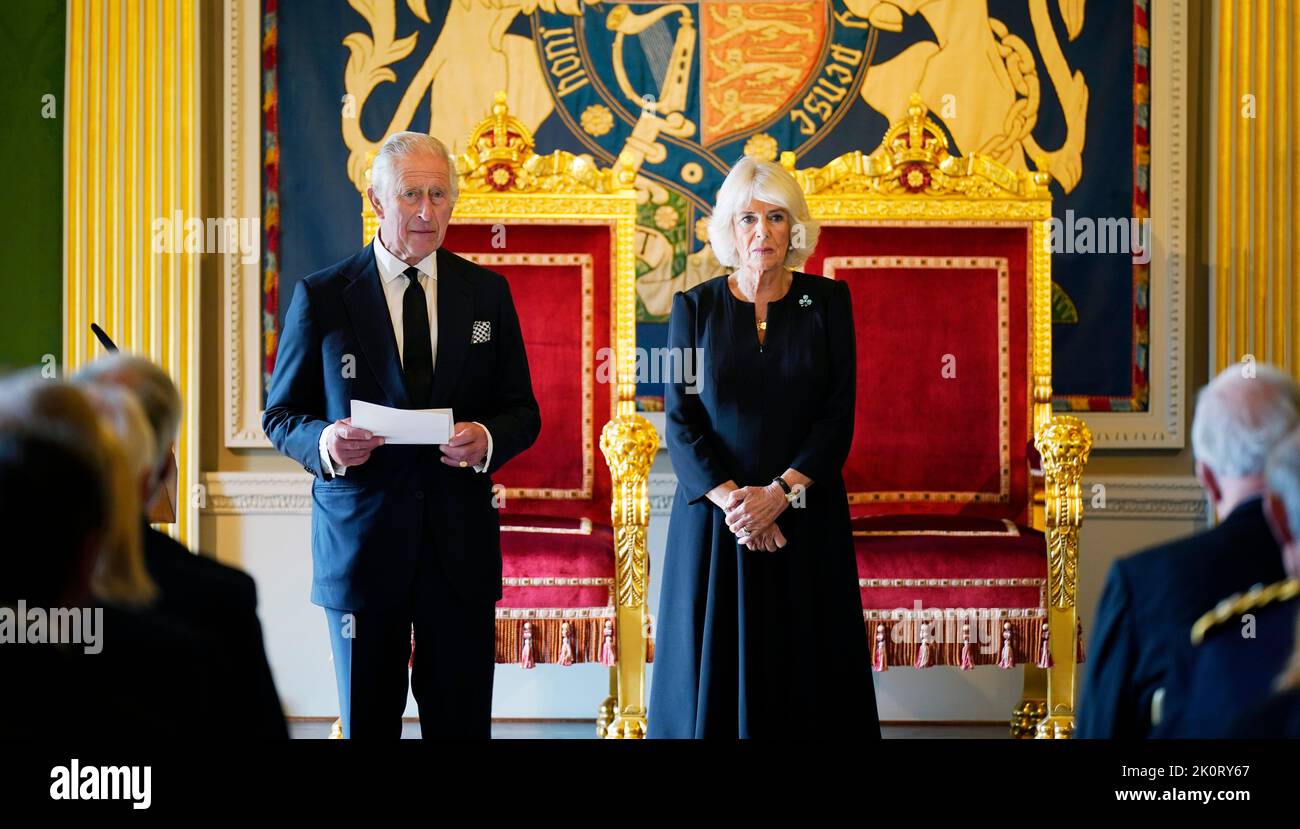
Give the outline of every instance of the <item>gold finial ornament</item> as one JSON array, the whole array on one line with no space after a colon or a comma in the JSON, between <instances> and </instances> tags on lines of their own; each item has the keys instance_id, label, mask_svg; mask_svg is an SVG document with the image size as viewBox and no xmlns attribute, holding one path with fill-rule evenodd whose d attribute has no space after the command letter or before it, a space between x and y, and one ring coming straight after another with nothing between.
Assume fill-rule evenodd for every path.
<instances>
[{"instance_id":1,"label":"gold finial ornament","mask_svg":"<svg viewBox=\"0 0 1300 829\"><path fill-rule=\"evenodd\" d=\"M645 418L634 413L624 413L609 421L602 430L600 446L609 467L613 486L611 497L612 522L615 536L617 619L619 628L616 708L604 734L607 739L639 739L645 736L647 722L644 701L644 662L645 636L632 633L646 630L648 623L646 600L648 577L647 535L650 510L648 495L648 474L659 445L657 431Z\"/></svg>"}]
</instances>

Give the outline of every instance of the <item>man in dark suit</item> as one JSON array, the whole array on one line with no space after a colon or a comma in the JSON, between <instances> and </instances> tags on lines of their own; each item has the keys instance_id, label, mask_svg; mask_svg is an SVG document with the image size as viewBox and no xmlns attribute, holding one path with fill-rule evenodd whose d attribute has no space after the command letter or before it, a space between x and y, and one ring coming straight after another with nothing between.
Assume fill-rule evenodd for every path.
<instances>
[{"instance_id":1,"label":"man in dark suit","mask_svg":"<svg viewBox=\"0 0 1300 829\"><path fill-rule=\"evenodd\" d=\"M1273 449L1266 468L1267 490L1263 512L1282 552L1281 560L1290 579L1256 586L1246 592L1227 597L1203 615L1175 649L1165 687L1165 716L1153 733L1158 737L1205 739L1260 734L1258 710L1267 705L1278 680L1295 654L1297 620L1300 608L1300 429Z\"/></svg>"},{"instance_id":2,"label":"man in dark suit","mask_svg":"<svg viewBox=\"0 0 1300 829\"><path fill-rule=\"evenodd\" d=\"M456 173L446 146L430 136L408 132L390 135L375 157L368 197L380 222L374 242L350 258L305 278L298 286L285 318L262 426L274 445L314 475L312 526L313 574L312 601L327 611L345 737L400 736L408 686L407 663L424 736L489 737L494 655L494 603L500 598L502 560L490 473L533 444L541 427L519 323L506 279L441 248L457 193ZM456 420L450 442L441 446L391 445L350 423L350 401L354 399L400 408L452 408Z\"/></svg>"},{"instance_id":3,"label":"man in dark suit","mask_svg":"<svg viewBox=\"0 0 1300 829\"><path fill-rule=\"evenodd\" d=\"M145 358L117 352L100 358L81 369L73 378L78 385L122 389L137 401L153 433L149 469L140 485L145 514L140 517L145 568L159 590L150 612L161 619L174 621L200 638L211 654L209 687L203 690L223 720L203 727L218 727L248 739L287 739L288 731L264 647L254 580L244 572L193 552L167 535L148 526L148 506L164 493L168 481L174 479L175 459L173 449L183 408L178 391L165 371Z\"/></svg>"},{"instance_id":4,"label":"man in dark suit","mask_svg":"<svg viewBox=\"0 0 1300 829\"><path fill-rule=\"evenodd\" d=\"M1226 369L1199 394L1192 431L1197 476L1222 523L1210 530L1118 560L1111 567L1095 617L1090 659L1078 709L1075 736L1083 738L1144 738L1150 736L1154 720L1160 719L1170 654L1199 616L1223 595L1283 578L1281 556L1263 514L1264 470L1269 451L1297 425L1300 409L1300 391L1292 379L1271 367L1237 364Z\"/></svg>"}]
</instances>

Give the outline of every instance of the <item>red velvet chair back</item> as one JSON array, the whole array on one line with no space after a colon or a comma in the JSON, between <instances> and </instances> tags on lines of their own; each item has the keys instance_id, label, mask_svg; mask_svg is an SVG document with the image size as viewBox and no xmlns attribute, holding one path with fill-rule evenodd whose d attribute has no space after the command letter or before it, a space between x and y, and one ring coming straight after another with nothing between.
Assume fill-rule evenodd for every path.
<instances>
[{"instance_id":1,"label":"red velvet chair back","mask_svg":"<svg viewBox=\"0 0 1300 829\"><path fill-rule=\"evenodd\" d=\"M614 228L604 223L541 224L520 222L478 224L461 221L450 224L445 243L447 248L507 277L519 318L543 425L535 445L508 462L493 476L496 483L505 486L502 524L509 524L511 514L556 519L559 527L584 518L606 526L610 520L610 475L599 447L600 432L612 416L613 364L611 320Z\"/></svg>"},{"instance_id":2,"label":"red velvet chair back","mask_svg":"<svg viewBox=\"0 0 1300 829\"><path fill-rule=\"evenodd\" d=\"M844 472L853 515L936 514L1003 518L1026 523L1030 492L1028 457L1032 418L1030 231L1025 225L824 221L815 253L803 270L846 281L850 285L857 342L857 412L854 440Z\"/></svg>"}]
</instances>

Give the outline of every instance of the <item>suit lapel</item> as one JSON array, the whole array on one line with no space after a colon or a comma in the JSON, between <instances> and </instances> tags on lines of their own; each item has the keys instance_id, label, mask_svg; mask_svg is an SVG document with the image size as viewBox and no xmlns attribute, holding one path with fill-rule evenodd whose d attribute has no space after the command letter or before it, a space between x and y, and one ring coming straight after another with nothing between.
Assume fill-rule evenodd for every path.
<instances>
[{"instance_id":1,"label":"suit lapel","mask_svg":"<svg viewBox=\"0 0 1300 829\"><path fill-rule=\"evenodd\" d=\"M409 403L401 370L401 364L387 304L383 294L373 248L369 246L361 255L360 270L354 275L352 283L343 290L345 306L361 349L371 370L388 397L390 404L399 407L409 407Z\"/></svg>"},{"instance_id":2,"label":"suit lapel","mask_svg":"<svg viewBox=\"0 0 1300 829\"><path fill-rule=\"evenodd\" d=\"M455 389L466 360L473 320L473 298L463 261L441 248L437 251L438 345L433 377L432 406L436 408L448 407L452 393Z\"/></svg>"}]
</instances>

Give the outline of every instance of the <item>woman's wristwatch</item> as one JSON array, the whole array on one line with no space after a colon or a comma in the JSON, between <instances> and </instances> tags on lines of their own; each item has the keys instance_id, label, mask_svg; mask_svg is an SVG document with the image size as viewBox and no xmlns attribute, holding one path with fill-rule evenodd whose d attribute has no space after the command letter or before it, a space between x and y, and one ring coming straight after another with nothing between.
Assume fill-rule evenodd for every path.
<instances>
[{"instance_id":1,"label":"woman's wristwatch","mask_svg":"<svg viewBox=\"0 0 1300 829\"><path fill-rule=\"evenodd\" d=\"M788 503L793 503L799 497L798 493L794 492L789 484L780 476L773 478L773 483L776 483L781 488Z\"/></svg>"}]
</instances>

